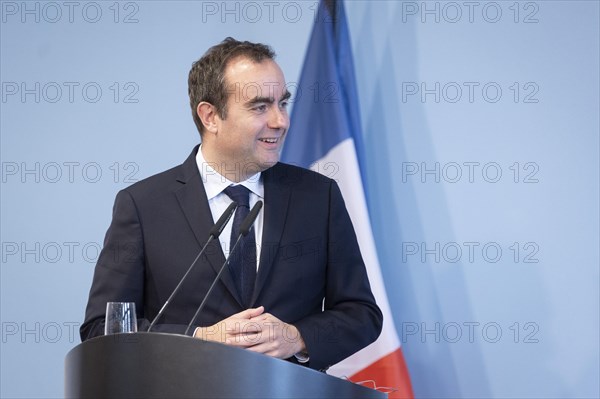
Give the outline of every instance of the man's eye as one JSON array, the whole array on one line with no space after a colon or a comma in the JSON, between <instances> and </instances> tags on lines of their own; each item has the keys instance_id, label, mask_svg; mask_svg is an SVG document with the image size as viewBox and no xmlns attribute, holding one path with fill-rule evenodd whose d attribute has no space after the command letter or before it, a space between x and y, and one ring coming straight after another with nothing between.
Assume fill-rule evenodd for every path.
<instances>
[{"instance_id":1,"label":"man's eye","mask_svg":"<svg viewBox=\"0 0 600 399\"><path fill-rule=\"evenodd\" d=\"M254 110L258 111L263 112L267 110L267 106L264 104L260 104L262 105L258 105L253 108Z\"/></svg>"},{"instance_id":2,"label":"man's eye","mask_svg":"<svg viewBox=\"0 0 600 399\"><path fill-rule=\"evenodd\" d=\"M284 109L287 108L289 103L287 102L289 101L284 101L280 102L280 108Z\"/></svg>"}]
</instances>

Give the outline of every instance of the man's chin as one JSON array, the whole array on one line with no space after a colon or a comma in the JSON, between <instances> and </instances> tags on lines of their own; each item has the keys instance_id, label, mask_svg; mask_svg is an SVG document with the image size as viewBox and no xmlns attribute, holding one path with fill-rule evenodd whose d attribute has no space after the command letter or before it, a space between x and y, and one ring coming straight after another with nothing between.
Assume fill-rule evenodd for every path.
<instances>
[{"instance_id":1,"label":"man's chin","mask_svg":"<svg viewBox=\"0 0 600 399\"><path fill-rule=\"evenodd\" d=\"M270 168L279 162L279 157L274 157L276 158L271 158L267 160L253 161L248 161L240 164L240 168L239 172L248 178L256 174L264 171Z\"/></svg>"},{"instance_id":2,"label":"man's chin","mask_svg":"<svg viewBox=\"0 0 600 399\"><path fill-rule=\"evenodd\" d=\"M270 160L262 162L259 164L260 172L264 171L270 168L279 162L279 158L275 158Z\"/></svg>"}]
</instances>

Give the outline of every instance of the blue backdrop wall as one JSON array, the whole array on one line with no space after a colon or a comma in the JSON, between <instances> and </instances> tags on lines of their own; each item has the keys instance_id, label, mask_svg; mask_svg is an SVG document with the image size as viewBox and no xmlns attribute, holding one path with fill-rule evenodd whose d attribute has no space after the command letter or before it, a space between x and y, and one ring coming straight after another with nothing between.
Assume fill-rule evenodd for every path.
<instances>
[{"instance_id":1,"label":"blue backdrop wall","mask_svg":"<svg viewBox=\"0 0 600 399\"><path fill-rule=\"evenodd\" d=\"M599 397L599 390L599 80L599 3L595 1L450 2L352 1L346 4L353 46L363 123L369 208L390 301L417 397ZM64 355L79 342L78 334L94 266L110 218L113 199L120 188L182 162L198 139L187 102L187 74L191 64L211 45L228 36L272 44L289 82L298 80L317 2L108 1L74 2L2 1L0 34L1 130L1 397L61 397Z\"/></svg>"}]
</instances>

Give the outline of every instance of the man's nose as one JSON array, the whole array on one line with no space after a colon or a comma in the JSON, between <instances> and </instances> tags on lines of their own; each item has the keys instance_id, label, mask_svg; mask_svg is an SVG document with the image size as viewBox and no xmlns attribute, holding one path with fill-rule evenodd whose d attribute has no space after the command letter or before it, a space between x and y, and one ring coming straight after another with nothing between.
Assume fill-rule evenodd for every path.
<instances>
[{"instance_id":1,"label":"man's nose","mask_svg":"<svg viewBox=\"0 0 600 399\"><path fill-rule=\"evenodd\" d=\"M289 117L286 109L282 109L278 106L273 106L270 113L268 126L273 129L287 129L289 126Z\"/></svg>"}]
</instances>

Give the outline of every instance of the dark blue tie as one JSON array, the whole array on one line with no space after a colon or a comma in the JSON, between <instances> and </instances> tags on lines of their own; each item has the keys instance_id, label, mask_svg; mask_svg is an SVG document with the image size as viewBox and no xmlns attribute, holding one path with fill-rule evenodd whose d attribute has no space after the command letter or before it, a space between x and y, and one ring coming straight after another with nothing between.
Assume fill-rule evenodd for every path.
<instances>
[{"instance_id":1,"label":"dark blue tie","mask_svg":"<svg viewBox=\"0 0 600 399\"><path fill-rule=\"evenodd\" d=\"M253 226L246 236L241 238L240 242L230 258L229 267L242 300L242 304L247 308L251 305L251 301L256 277L256 242L254 229ZM238 237L241 224L249 212L249 195L250 191L245 187L241 185L227 187L223 192L239 205L234 216L230 240L230 252Z\"/></svg>"}]
</instances>

